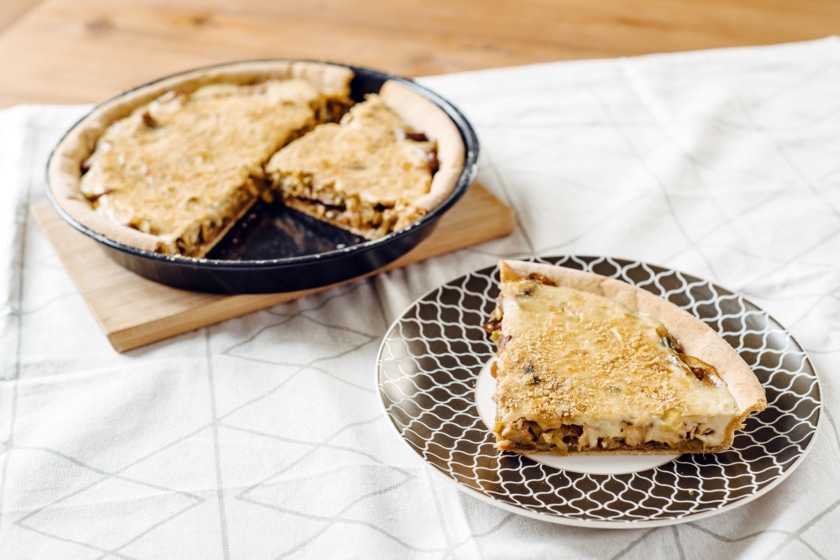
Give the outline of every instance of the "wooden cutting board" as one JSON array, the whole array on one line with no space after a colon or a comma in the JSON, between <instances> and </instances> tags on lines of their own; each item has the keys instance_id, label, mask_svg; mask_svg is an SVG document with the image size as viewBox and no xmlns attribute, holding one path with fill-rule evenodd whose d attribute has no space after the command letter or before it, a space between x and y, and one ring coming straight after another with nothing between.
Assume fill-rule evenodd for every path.
<instances>
[{"instance_id":1,"label":"wooden cutting board","mask_svg":"<svg viewBox=\"0 0 840 560\"><path fill-rule=\"evenodd\" d=\"M114 263L96 243L64 222L46 201L30 207L32 212L110 343L120 353L235 317L336 287L340 284L307 290L272 294L242 295L220 295L191 292L173 288L148 280ZM514 216L512 210L479 183L474 183L458 203L441 218L433 232L410 252L388 265L365 276L370 276L510 234L513 228ZM357 278L341 283L345 284L361 279Z\"/></svg>"}]
</instances>

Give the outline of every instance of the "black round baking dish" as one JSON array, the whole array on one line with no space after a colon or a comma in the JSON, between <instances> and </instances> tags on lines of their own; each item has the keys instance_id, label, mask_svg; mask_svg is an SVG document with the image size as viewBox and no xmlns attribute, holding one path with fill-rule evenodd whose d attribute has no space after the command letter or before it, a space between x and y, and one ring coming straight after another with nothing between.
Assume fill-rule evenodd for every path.
<instances>
[{"instance_id":1,"label":"black round baking dish","mask_svg":"<svg viewBox=\"0 0 840 560\"><path fill-rule=\"evenodd\" d=\"M408 227L371 241L317 221L277 204L258 203L234 227L204 259L161 254L120 243L82 224L63 208L48 185L47 196L55 210L72 227L98 242L108 256L119 265L145 278L179 289L222 294L248 294L298 291L330 285L369 274L407 253L432 232L438 220L462 197L473 181L477 172L479 143L472 125L456 107L436 93L412 80L372 69L329 62L352 70L351 95L358 102L367 94L377 92L386 81L397 81L434 103L452 120L459 132L464 145L464 163L454 188L439 205ZM62 139L50 156L49 167ZM150 86L156 80L129 91ZM160 80L177 78L179 73ZM206 68L221 68L224 64Z\"/></svg>"}]
</instances>

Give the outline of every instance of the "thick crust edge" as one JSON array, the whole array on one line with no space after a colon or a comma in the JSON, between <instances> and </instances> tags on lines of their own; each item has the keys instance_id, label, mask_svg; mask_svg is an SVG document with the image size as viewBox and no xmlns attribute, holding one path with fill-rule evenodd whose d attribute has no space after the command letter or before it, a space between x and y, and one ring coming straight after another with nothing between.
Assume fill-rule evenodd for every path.
<instances>
[{"instance_id":1,"label":"thick crust edge","mask_svg":"<svg viewBox=\"0 0 840 560\"><path fill-rule=\"evenodd\" d=\"M460 132L451 118L432 102L399 82L389 80L383 84L379 94L385 103L390 107L410 126L425 133L427 137L436 142L439 167L433 178L430 192L413 203L423 213L431 211L447 198L455 187L464 165L465 157L465 148Z\"/></svg>"}]
</instances>

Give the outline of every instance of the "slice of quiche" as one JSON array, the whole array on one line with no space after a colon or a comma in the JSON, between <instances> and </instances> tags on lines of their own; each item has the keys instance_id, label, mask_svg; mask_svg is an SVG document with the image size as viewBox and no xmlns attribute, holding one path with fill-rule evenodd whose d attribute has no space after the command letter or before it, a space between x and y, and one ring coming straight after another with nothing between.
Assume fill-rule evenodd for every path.
<instances>
[{"instance_id":1,"label":"slice of quiche","mask_svg":"<svg viewBox=\"0 0 840 560\"><path fill-rule=\"evenodd\" d=\"M700 320L666 300L622 281L563 267L518 261L502 261L499 303L486 326L498 348L493 371L497 382L494 397L497 406L495 432L497 449L529 454L666 454L719 452L728 448L747 415L766 408L765 392L751 369L726 341Z\"/></svg>"},{"instance_id":2,"label":"slice of quiche","mask_svg":"<svg viewBox=\"0 0 840 560\"><path fill-rule=\"evenodd\" d=\"M387 82L378 94L369 94L365 100L353 106L338 123L323 124L278 151L266 165L266 171L272 181L274 191L288 206L369 239L375 239L408 226L437 205L442 194L447 194L464 161L463 146L458 139L458 130L429 101L394 82ZM418 127L437 132L431 138Z\"/></svg>"}]
</instances>

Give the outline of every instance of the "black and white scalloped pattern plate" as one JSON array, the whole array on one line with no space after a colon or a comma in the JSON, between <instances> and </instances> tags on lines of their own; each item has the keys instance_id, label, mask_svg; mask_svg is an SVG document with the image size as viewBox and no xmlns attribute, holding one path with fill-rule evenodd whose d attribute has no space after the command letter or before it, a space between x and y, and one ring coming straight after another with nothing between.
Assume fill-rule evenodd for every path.
<instances>
[{"instance_id":1,"label":"black and white scalloped pattern plate","mask_svg":"<svg viewBox=\"0 0 840 560\"><path fill-rule=\"evenodd\" d=\"M494 439L486 424L492 421L492 385L485 368L493 359L494 349L482 327L496 303L498 267L489 267L450 281L420 298L391 326L382 343L377 363L378 386L386 415L404 441L428 463L468 493L504 509L546 521L577 526L624 528L678 523L713 515L742 505L774 488L801 463L816 434L821 408L819 380L805 352L784 328L765 312L739 296L703 280L679 272L639 262L599 257L539 257L539 261L585 270L624 280L661 296L699 317L731 344L752 367L767 391L768 408L749 417L729 451L715 454L646 458L627 457L556 459L501 453L493 447Z\"/></svg>"}]
</instances>

